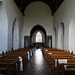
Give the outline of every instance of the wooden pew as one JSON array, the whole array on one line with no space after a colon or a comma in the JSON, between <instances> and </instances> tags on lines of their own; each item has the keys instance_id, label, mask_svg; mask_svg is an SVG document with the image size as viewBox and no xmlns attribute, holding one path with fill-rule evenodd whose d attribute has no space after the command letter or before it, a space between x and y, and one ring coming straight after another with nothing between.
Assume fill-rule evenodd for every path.
<instances>
[{"instance_id":1,"label":"wooden pew","mask_svg":"<svg viewBox=\"0 0 75 75\"><path fill-rule=\"evenodd\" d=\"M57 74L58 75L66 75L67 72L68 74L71 75L75 75L75 59L67 59L67 63L58 63ZM68 72L69 72L70 73L68 73Z\"/></svg>"},{"instance_id":2,"label":"wooden pew","mask_svg":"<svg viewBox=\"0 0 75 75\"><path fill-rule=\"evenodd\" d=\"M70 53L69 53L62 51L57 51L51 52L49 51L45 53L45 57L47 60L48 61L52 58L50 57L58 56L62 56L60 57L65 56L70 56L71 58L72 54Z\"/></svg>"},{"instance_id":3,"label":"wooden pew","mask_svg":"<svg viewBox=\"0 0 75 75\"><path fill-rule=\"evenodd\" d=\"M2 52L2 54L0 55L1 57L0 57L0 61L2 61L0 62L0 66L1 67L0 70L2 73L3 71L7 71L8 72L8 75L11 75L11 73L10 73L11 71L17 71L17 73L15 73L15 75L19 75L19 70L20 70L20 62L18 63L16 62L17 59L19 61L18 57L22 57L23 58L23 62L25 64L28 61L28 53L27 52L29 52L29 56L31 56L32 53L32 48L23 48L23 49L13 50L8 52L6 51L6 53ZM18 70L15 69L16 68L16 63L17 63L17 66L18 66ZM13 67L10 69L10 67L8 66L13 65ZM11 62L12 60L15 61L15 62ZM14 70L12 69L14 67ZM2 67L1 65L3 65ZM5 65L5 67L3 67ZM4 64L3 61L4 61ZM9 63L10 60L10 63ZM7 60L7 61L6 61ZM10 72L9 71L10 71ZM17 74L18 73L18 74Z\"/></svg>"},{"instance_id":4,"label":"wooden pew","mask_svg":"<svg viewBox=\"0 0 75 75\"><path fill-rule=\"evenodd\" d=\"M55 75L57 73L56 68L57 70L58 60L62 60L62 63L65 63L67 59L75 59L75 57L68 57L64 56L66 57L53 57L50 63L50 65Z\"/></svg>"},{"instance_id":5,"label":"wooden pew","mask_svg":"<svg viewBox=\"0 0 75 75\"><path fill-rule=\"evenodd\" d=\"M74 55L72 50L71 52L69 51L60 50L56 49L52 48L53 49L49 48L43 48L42 52L43 52L44 55L51 67L55 75L57 74L57 71L55 67L55 60L58 59L75 59L75 53Z\"/></svg>"},{"instance_id":6,"label":"wooden pew","mask_svg":"<svg viewBox=\"0 0 75 75\"><path fill-rule=\"evenodd\" d=\"M23 59L23 63L26 63L28 60L28 56L27 51L20 51L16 50L16 51L7 52L3 57L9 57L13 58L11 57L18 58L20 55Z\"/></svg>"},{"instance_id":7,"label":"wooden pew","mask_svg":"<svg viewBox=\"0 0 75 75\"><path fill-rule=\"evenodd\" d=\"M0 59L0 71L3 71L1 72L6 71L7 71L7 75L12 75L12 72L15 72L15 75L19 75L20 74L19 71L19 59Z\"/></svg>"}]
</instances>

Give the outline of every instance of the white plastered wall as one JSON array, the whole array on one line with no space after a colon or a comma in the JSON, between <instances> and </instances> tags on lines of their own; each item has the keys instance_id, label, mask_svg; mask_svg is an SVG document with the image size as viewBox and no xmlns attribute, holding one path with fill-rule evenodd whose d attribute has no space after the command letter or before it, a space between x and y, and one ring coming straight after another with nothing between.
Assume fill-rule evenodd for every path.
<instances>
[{"instance_id":1,"label":"white plastered wall","mask_svg":"<svg viewBox=\"0 0 75 75\"><path fill-rule=\"evenodd\" d=\"M61 22L65 23L64 24L65 31L64 34L64 49L67 50L69 49L69 25L71 21L71 19L74 13L75 7L75 0L64 0L64 1L57 11L56 12L53 17L53 23L54 27L56 27L57 34L56 32L57 36L56 37L57 40L56 41L56 46L58 49L58 39L59 41L58 36L58 29Z\"/></svg>"},{"instance_id":2,"label":"white plastered wall","mask_svg":"<svg viewBox=\"0 0 75 75\"><path fill-rule=\"evenodd\" d=\"M23 30L22 34L23 32L22 37L22 48L24 45L24 41L23 43L24 39L24 35L30 35L30 32L33 27L38 24L42 26L46 29L47 35L52 35L53 31L53 26L52 28L53 20L52 15L50 14L52 14L50 9L48 5L44 3L39 1L34 1L36 2L33 2L27 6L26 10L25 8L25 12L24 15L25 13L24 19L24 23Z\"/></svg>"},{"instance_id":3,"label":"white plastered wall","mask_svg":"<svg viewBox=\"0 0 75 75\"><path fill-rule=\"evenodd\" d=\"M19 30L19 35L18 36L16 35L18 37L19 36L19 38L17 39L19 43L19 46L18 47L14 47L17 49L21 47L21 35L22 31L21 33L22 29L21 31L22 28L21 28L23 24L24 20L23 22L24 18L22 14L15 3L14 0L4 0L5 6L6 4L6 9L8 22L8 38L7 42L8 40L7 46L8 44L7 49L7 50L11 50L12 48L12 29L15 18L17 18L17 22L19 23L15 23L18 25L18 28L19 26L18 31L17 28L16 29L18 32ZM16 44L16 41L15 42ZM18 44L18 43L17 42L17 44Z\"/></svg>"},{"instance_id":4,"label":"white plastered wall","mask_svg":"<svg viewBox=\"0 0 75 75\"><path fill-rule=\"evenodd\" d=\"M22 28L21 27L23 25L24 21L23 22L24 18L22 14L15 3L14 0L2 0L2 3L0 2L0 53L1 51L6 51L7 50L7 51L12 49L12 27L13 27L13 23L16 17L17 18L17 21L18 23L16 23L18 25L19 28L18 28L18 32L20 33L18 34L18 39L17 39L19 43L19 46L17 46L15 45L16 47L15 47L17 49L21 47L21 32L22 30L21 30ZM17 30L17 28L16 29ZM19 35L20 34L20 35ZM16 42L15 42L16 43ZM18 44L18 43L17 44Z\"/></svg>"},{"instance_id":5,"label":"white plastered wall","mask_svg":"<svg viewBox=\"0 0 75 75\"><path fill-rule=\"evenodd\" d=\"M75 15L73 15L73 16L70 23L69 28L69 50L73 51L75 55Z\"/></svg>"},{"instance_id":6,"label":"white plastered wall","mask_svg":"<svg viewBox=\"0 0 75 75\"><path fill-rule=\"evenodd\" d=\"M5 52L7 49L7 36L8 24L7 16L5 6L3 2L4 1L0 1L0 52L1 54L3 50Z\"/></svg>"}]
</instances>

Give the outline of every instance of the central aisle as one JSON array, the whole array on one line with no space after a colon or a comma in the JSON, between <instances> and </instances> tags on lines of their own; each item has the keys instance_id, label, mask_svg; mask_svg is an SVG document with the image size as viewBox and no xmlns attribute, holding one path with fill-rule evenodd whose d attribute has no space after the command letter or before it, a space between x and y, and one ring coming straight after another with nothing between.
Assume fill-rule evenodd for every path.
<instances>
[{"instance_id":1,"label":"central aisle","mask_svg":"<svg viewBox=\"0 0 75 75\"><path fill-rule=\"evenodd\" d=\"M20 75L53 75L53 73L50 68L42 53L41 49L36 49L35 53L34 54L31 59L31 61L25 64L25 68L23 73Z\"/></svg>"}]
</instances>

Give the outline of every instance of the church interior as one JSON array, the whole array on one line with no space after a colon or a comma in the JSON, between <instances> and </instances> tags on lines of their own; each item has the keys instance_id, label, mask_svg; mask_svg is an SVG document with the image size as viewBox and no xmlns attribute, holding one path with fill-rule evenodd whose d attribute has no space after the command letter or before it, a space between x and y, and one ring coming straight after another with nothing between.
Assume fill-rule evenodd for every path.
<instances>
[{"instance_id":1,"label":"church interior","mask_svg":"<svg viewBox=\"0 0 75 75\"><path fill-rule=\"evenodd\" d=\"M75 36L75 0L0 0L0 75L75 75Z\"/></svg>"}]
</instances>

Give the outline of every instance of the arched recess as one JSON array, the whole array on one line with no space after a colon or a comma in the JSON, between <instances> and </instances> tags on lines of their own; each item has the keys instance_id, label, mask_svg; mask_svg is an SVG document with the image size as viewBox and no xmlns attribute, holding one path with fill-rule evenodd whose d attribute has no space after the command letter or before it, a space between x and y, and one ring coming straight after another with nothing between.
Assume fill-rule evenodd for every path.
<instances>
[{"instance_id":1,"label":"arched recess","mask_svg":"<svg viewBox=\"0 0 75 75\"><path fill-rule=\"evenodd\" d=\"M19 28L17 18L15 18L13 23L12 30L12 49L14 50L19 48Z\"/></svg>"},{"instance_id":2,"label":"arched recess","mask_svg":"<svg viewBox=\"0 0 75 75\"><path fill-rule=\"evenodd\" d=\"M31 45L36 42L36 36L37 32L40 32L42 35L42 43L46 43L46 31L41 25L37 25L35 26L31 29L30 36L30 43Z\"/></svg>"},{"instance_id":3,"label":"arched recess","mask_svg":"<svg viewBox=\"0 0 75 75\"><path fill-rule=\"evenodd\" d=\"M53 40L54 46L52 47L56 48L56 28L54 26L53 33L53 37L54 35Z\"/></svg>"},{"instance_id":4,"label":"arched recess","mask_svg":"<svg viewBox=\"0 0 75 75\"><path fill-rule=\"evenodd\" d=\"M74 14L71 20L69 27L69 50L73 50L74 54L75 52L75 14Z\"/></svg>"},{"instance_id":5,"label":"arched recess","mask_svg":"<svg viewBox=\"0 0 75 75\"><path fill-rule=\"evenodd\" d=\"M58 48L60 49L64 49L64 30L65 32L64 23L62 21L61 23L58 30Z\"/></svg>"}]
</instances>

